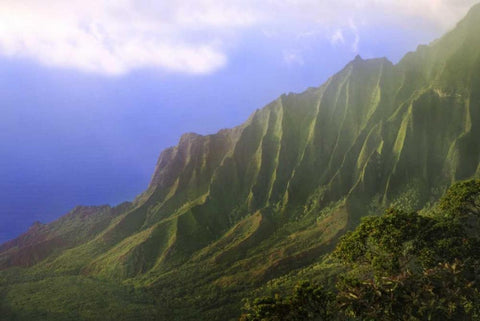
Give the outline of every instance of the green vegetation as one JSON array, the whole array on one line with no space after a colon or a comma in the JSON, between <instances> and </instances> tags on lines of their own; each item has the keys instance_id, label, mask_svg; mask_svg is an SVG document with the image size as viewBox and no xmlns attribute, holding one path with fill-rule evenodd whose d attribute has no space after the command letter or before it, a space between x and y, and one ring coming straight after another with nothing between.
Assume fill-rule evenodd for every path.
<instances>
[{"instance_id":1,"label":"green vegetation","mask_svg":"<svg viewBox=\"0 0 480 321\"><path fill-rule=\"evenodd\" d=\"M343 236L332 254L332 259L345 267L345 272L337 274L335 287L326 291L321 285L313 286L308 283L300 283L293 291L293 295L284 297L278 295L256 299L245 304L246 311L240 319L245 321L316 320L384 320L391 321L406 320L480 320L480 285L478 281L480 273L480 240L477 235L473 236L468 231L470 215L480 216L480 204L476 202L480 196L480 180L471 180L454 184L439 202L439 207L444 211L425 216L391 209L381 216L364 218L357 228ZM456 217L450 216L453 210Z\"/></svg>"},{"instance_id":2,"label":"green vegetation","mask_svg":"<svg viewBox=\"0 0 480 321\"><path fill-rule=\"evenodd\" d=\"M452 183L480 177L480 32L480 5L476 5L456 28L440 39L406 55L396 66L384 58L364 60L357 57L321 86L298 94L283 95L262 109L257 110L243 125L207 136L188 134L182 136L178 145L162 152L148 189L133 202L114 207L80 207L51 224L35 224L22 236L0 246L0 316L9 320L106 320L156 319L165 320L235 320L239 318L243 297L249 301L245 318L258 319L280 314L285 317L401 320L406 319L469 319L477 316L477 282L471 277L476 275L480 232L478 180L463 181L453 186L437 204L437 201ZM319 309L316 302L328 302L328 310ZM303 279L310 281L290 291Z\"/></svg>"},{"instance_id":3,"label":"green vegetation","mask_svg":"<svg viewBox=\"0 0 480 321\"><path fill-rule=\"evenodd\" d=\"M273 298L267 297L256 299L251 303L247 303L245 308L248 312L242 315L240 319L242 321L283 320L287 321L316 320L333 320L332 311L334 309L333 304L334 300L332 294L318 286L314 286L307 282L301 282L296 286L292 295L283 299L278 296Z\"/></svg>"},{"instance_id":4,"label":"green vegetation","mask_svg":"<svg viewBox=\"0 0 480 321\"><path fill-rule=\"evenodd\" d=\"M9 291L2 295L2 302L0 306L2 313L0 320L56 320L60 321L71 320L155 320L157 313L153 300L140 291L131 287L80 276L60 276L25 282L9 284L2 283L2 287L6 287Z\"/></svg>"}]
</instances>

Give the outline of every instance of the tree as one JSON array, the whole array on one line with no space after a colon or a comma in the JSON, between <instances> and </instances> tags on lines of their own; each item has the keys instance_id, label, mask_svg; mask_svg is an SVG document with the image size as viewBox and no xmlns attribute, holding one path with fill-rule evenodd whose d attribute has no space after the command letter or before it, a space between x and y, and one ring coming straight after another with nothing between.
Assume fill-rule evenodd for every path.
<instances>
[{"instance_id":1,"label":"tree","mask_svg":"<svg viewBox=\"0 0 480 321\"><path fill-rule=\"evenodd\" d=\"M480 305L480 297L471 274L460 262L441 264L432 269L427 269L418 274L410 271L402 271L400 274L363 280L353 279L344 279L338 283L339 292L338 297L339 307L349 317L364 320L402 321L419 320L478 320Z\"/></svg>"},{"instance_id":2,"label":"tree","mask_svg":"<svg viewBox=\"0 0 480 321\"><path fill-rule=\"evenodd\" d=\"M356 266L361 265L367 265L372 267L376 273L384 274L397 273L407 266L412 264L414 256L425 244L421 244L419 237L421 235L428 235L427 231L431 229L436 223L435 219L420 216L416 213L406 213L402 211L394 209L389 209L381 216L366 217L356 229L352 232L347 233L340 241L332 255L343 263Z\"/></svg>"},{"instance_id":3,"label":"tree","mask_svg":"<svg viewBox=\"0 0 480 321\"><path fill-rule=\"evenodd\" d=\"M474 213L478 215L480 214L480 180L475 180L471 180L463 181L453 184L446 192L439 202L439 208L444 212L445 216L452 218L455 217L462 216L468 213Z\"/></svg>"},{"instance_id":4,"label":"tree","mask_svg":"<svg viewBox=\"0 0 480 321\"><path fill-rule=\"evenodd\" d=\"M267 297L256 299L251 303L247 302L244 308L245 312L240 319L242 321L296 321L311 320L324 321L333 320L334 295L330 292L317 285L313 285L307 281L302 281L295 287L292 295L285 298L279 296L271 297Z\"/></svg>"}]
</instances>

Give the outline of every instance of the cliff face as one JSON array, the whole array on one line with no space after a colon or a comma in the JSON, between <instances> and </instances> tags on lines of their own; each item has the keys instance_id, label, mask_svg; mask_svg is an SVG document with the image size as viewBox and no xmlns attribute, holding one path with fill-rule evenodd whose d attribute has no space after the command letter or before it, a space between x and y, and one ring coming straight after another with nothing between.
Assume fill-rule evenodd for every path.
<instances>
[{"instance_id":1,"label":"cliff face","mask_svg":"<svg viewBox=\"0 0 480 321\"><path fill-rule=\"evenodd\" d=\"M254 113L243 125L211 135L184 134L178 145L162 152L148 189L132 204L114 209L107 207L78 209L52 224L32 227L27 233L1 247L0 267L37 265L37 269L46 269L60 273L87 275L112 280L129 280L148 287L175 301L160 289L216 286L233 291L243 282L260 283L316 260L329 249L339 235L359 222L360 217L388 206L400 204L410 210L420 209L438 196L454 181L480 175L480 6L476 5L455 29L429 46L419 46L416 52L408 53L396 66L386 59L364 60L358 56L324 84L299 94L284 95ZM207 275L210 279L204 284L199 280Z\"/></svg>"}]
</instances>

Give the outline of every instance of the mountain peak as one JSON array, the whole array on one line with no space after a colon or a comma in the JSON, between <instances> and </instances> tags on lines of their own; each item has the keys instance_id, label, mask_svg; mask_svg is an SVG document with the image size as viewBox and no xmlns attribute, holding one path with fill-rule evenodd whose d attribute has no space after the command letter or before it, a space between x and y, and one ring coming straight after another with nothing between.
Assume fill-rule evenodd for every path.
<instances>
[{"instance_id":1,"label":"mountain peak","mask_svg":"<svg viewBox=\"0 0 480 321\"><path fill-rule=\"evenodd\" d=\"M355 66L370 65L381 65L386 63L391 64L392 64L386 57L376 58L370 58L366 59L362 58L359 54L357 54L354 59L350 61L347 65L347 66L351 65Z\"/></svg>"}]
</instances>

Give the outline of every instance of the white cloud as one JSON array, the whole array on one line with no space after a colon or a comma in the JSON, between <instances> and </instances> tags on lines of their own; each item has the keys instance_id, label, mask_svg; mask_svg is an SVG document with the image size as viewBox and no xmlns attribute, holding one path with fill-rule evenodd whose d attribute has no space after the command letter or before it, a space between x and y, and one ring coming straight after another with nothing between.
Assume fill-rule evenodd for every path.
<instances>
[{"instance_id":1,"label":"white cloud","mask_svg":"<svg viewBox=\"0 0 480 321\"><path fill-rule=\"evenodd\" d=\"M295 65L293 64L300 65L304 65L304 61L300 53L296 51L285 50L284 52L283 50L283 58L284 62L288 65Z\"/></svg>"},{"instance_id":2,"label":"white cloud","mask_svg":"<svg viewBox=\"0 0 480 321\"><path fill-rule=\"evenodd\" d=\"M336 29L328 36L330 43L334 46L344 45L348 45L353 53L357 53L359 50L360 37L358 28L353 20L349 19L347 28L346 32L341 28Z\"/></svg>"},{"instance_id":3,"label":"white cloud","mask_svg":"<svg viewBox=\"0 0 480 321\"><path fill-rule=\"evenodd\" d=\"M422 19L422 24L417 28L430 28L442 32L453 26L476 0L338 0L334 2L323 0L227 0L223 1L205 0L115 0L21 0L0 2L0 54L13 57L26 57L48 65L78 69L84 71L115 75L146 67L156 67L168 71L198 74L211 73L228 63L228 54L242 38L243 34L255 28L264 34L288 36L289 32L296 35L318 34L321 29L334 45L348 42L344 32L353 33L353 38L348 40L353 51L357 51L360 43L359 29L363 23L380 25L389 23L407 27L415 19ZM298 52L284 54L285 61L300 63L301 57Z\"/></svg>"},{"instance_id":4,"label":"white cloud","mask_svg":"<svg viewBox=\"0 0 480 321\"><path fill-rule=\"evenodd\" d=\"M349 26L354 36L354 39L351 45L351 48L354 53L357 53L359 49L360 38L357 26L353 20L350 20L349 22Z\"/></svg>"},{"instance_id":5,"label":"white cloud","mask_svg":"<svg viewBox=\"0 0 480 321\"><path fill-rule=\"evenodd\" d=\"M121 74L133 69L149 66L156 66L171 71L191 73L208 73L221 67L226 63L227 59L222 41L222 27L231 31L252 24L255 19L253 13L239 13L229 6L219 6L210 1L195 1L197 7L191 7L189 1L146 6L148 1L116 1L100 0L96 1L26 0L15 1L1 1L0 6L0 53L9 56L33 58L47 65L75 68L86 71L110 74Z\"/></svg>"},{"instance_id":6,"label":"white cloud","mask_svg":"<svg viewBox=\"0 0 480 321\"><path fill-rule=\"evenodd\" d=\"M336 29L332 35L330 37L330 41L332 45L343 44L345 43L344 35L343 34L342 29Z\"/></svg>"},{"instance_id":7,"label":"white cloud","mask_svg":"<svg viewBox=\"0 0 480 321\"><path fill-rule=\"evenodd\" d=\"M466 13L471 6L478 2L478 0L404 0L400 1L382 0L373 0L371 1L365 1L376 5L383 10L383 12L387 13L389 18L393 17L397 19L404 17L414 17L421 18L432 24L432 27L443 30L450 28Z\"/></svg>"}]
</instances>

